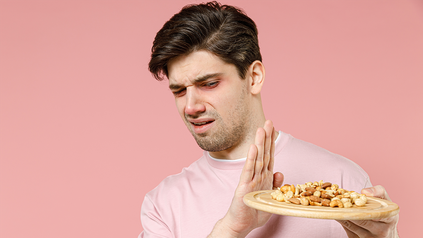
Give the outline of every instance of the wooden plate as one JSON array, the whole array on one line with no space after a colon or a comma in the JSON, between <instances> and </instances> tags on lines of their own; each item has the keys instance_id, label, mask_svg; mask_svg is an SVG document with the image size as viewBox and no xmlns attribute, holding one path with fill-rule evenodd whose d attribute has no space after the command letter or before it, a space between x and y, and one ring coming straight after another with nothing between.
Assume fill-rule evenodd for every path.
<instances>
[{"instance_id":1,"label":"wooden plate","mask_svg":"<svg viewBox=\"0 0 423 238\"><path fill-rule=\"evenodd\" d=\"M379 198L369 197L366 205L362 207L358 207L354 205L350 208L335 208L320 206L306 206L293 204L289 204L285 202L280 202L271 198L271 194L272 190L264 190L262 191L258 191L252 192L244 196L244 202L246 205L255 209L275 214L300 217L320 219L347 220L365 220L385 218L393 216L399 213L399 206L392 202Z\"/></svg>"}]
</instances>

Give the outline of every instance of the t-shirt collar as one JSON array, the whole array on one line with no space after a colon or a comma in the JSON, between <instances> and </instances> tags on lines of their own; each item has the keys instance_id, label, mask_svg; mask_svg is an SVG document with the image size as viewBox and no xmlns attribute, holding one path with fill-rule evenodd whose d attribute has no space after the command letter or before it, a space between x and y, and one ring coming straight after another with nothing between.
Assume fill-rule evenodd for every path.
<instances>
[{"instance_id":1,"label":"t-shirt collar","mask_svg":"<svg viewBox=\"0 0 423 238\"><path fill-rule=\"evenodd\" d=\"M242 169L246 160L246 158L247 157L234 160L220 159L214 158L210 155L208 151L204 151L203 154L206 158L209 164L213 167L224 170L235 170ZM281 130L280 132L279 130L279 134L275 141L275 145L277 149L280 146L282 139L281 140L282 134Z\"/></svg>"}]
</instances>

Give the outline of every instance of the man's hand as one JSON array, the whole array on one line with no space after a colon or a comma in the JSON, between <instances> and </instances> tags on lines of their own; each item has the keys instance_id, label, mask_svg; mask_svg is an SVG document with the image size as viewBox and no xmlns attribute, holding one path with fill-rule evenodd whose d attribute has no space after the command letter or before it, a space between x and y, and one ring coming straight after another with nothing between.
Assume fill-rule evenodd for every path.
<instances>
[{"instance_id":1,"label":"man's hand","mask_svg":"<svg viewBox=\"0 0 423 238\"><path fill-rule=\"evenodd\" d=\"M361 238L370 237L391 238L395 238L399 237L397 230L397 224L399 219L399 215L383 219L372 220L356 221L338 221L343 227L347 234L349 238L355 238L359 237ZM366 195L380 198L385 199L391 201L385 189L382 186L378 185L377 186L363 189L361 192Z\"/></svg>"},{"instance_id":2,"label":"man's hand","mask_svg":"<svg viewBox=\"0 0 423 238\"><path fill-rule=\"evenodd\" d=\"M244 167L230 207L225 217L218 221L209 237L244 237L254 229L263 225L270 219L271 214L253 209L244 204L243 198L247 193L260 190L268 190L274 187L279 187L283 182L283 175L280 173L273 174L275 143L275 133L272 121L266 121L264 127L257 130L255 139L255 143L250 146Z\"/></svg>"}]
</instances>

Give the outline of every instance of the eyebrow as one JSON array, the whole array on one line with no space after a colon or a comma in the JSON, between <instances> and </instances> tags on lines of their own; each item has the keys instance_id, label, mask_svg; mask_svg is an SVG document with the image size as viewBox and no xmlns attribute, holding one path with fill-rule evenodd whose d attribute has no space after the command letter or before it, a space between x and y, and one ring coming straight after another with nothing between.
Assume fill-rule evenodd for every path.
<instances>
[{"instance_id":1,"label":"eyebrow","mask_svg":"<svg viewBox=\"0 0 423 238\"><path fill-rule=\"evenodd\" d=\"M207 74L199 77L194 80L193 84L198 84L208 80L208 79L216 77L222 75L222 73L213 73L211 74ZM170 84L169 87L169 89L173 91L178 89L183 88L183 85L179 84Z\"/></svg>"}]
</instances>

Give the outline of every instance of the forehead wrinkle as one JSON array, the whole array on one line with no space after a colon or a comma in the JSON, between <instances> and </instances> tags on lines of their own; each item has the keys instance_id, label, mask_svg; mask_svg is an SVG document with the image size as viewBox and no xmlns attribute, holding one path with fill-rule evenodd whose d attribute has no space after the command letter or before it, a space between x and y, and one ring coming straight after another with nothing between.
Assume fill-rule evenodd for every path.
<instances>
[{"instance_id":1,"label":"forehead wrinkle","mask_svg":"<svg viewBox=\"0 0 423 238\"><path fill-rule=\"evenodd\" d=\"M216 77L221 75L224 73L211 73L207 74L200 76L195 79L194 78L194 83L198 83L208 80L208 79Z\"/></svg>"},{"instance_id":2,"label":"forehead wrinkle","mask_svg":"<svg viewBox=\"0 0 423 238\"><path fill-rule=\"evenodd\" d=\"M223 74L222 69L225 65L220 59L210 53L206 51L197 51L190 54L180 56L170 61L168 67L173 69L169 71L169 88L172 89L178 89L189 86L189 85L199 83L208 79L212 77L215 77ZM203 62L206 61L207 63Z\"/></svg>"},{"instance_id":3,"label":"forehead wrinkle","mask_svg":"<svg viewBox=\"0 0 423 238\"><path fill-rule=\"evenodd\" d=\"M173 64L173 68L175 68L175 70L174 71L173 69L174 75L169 75L169 88L178 88L183 87L183 83L178 83L178 81L183 82L191 81L190 76L192 77L193 75L201 73L199 72L191 72L190 74L190 68L191 62L186 62L186 58L182 58L182 60L177 61ZM174 83L170 82L174 80Z\"/></svg>"},{"instance_id":4,"label":"forehead wrinkle","mask_svg":"<svg viewBox=\"0 0 423 238\"><path fill-rule=\"evenodd\" d=\"M192 83L195 84L197 84L208 80L208 79L216 77L221 75L224 73L210 73L208 74L202 75L195 78L194 79ZM170 83L169 87L171 90L174 89L178 89L183 87L183 85L182 84L174 83Z\"/></svg>"}]
</instances>

